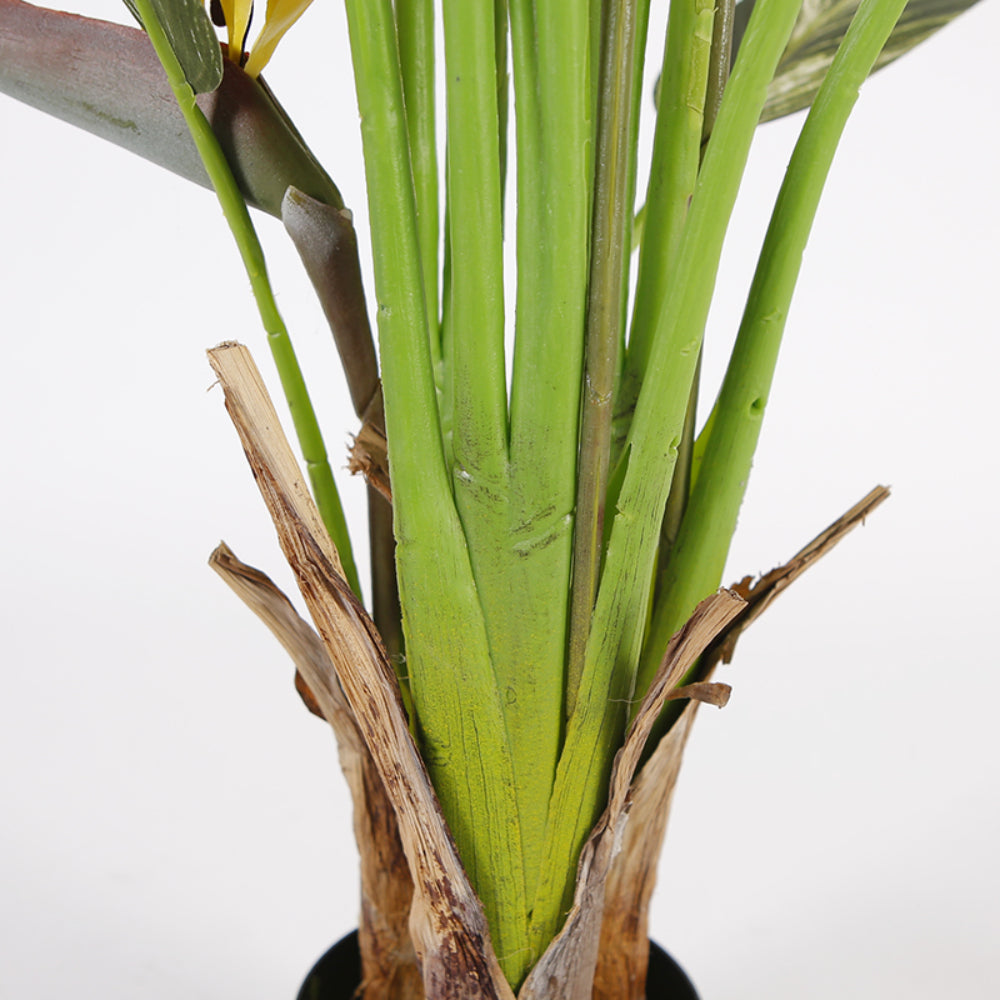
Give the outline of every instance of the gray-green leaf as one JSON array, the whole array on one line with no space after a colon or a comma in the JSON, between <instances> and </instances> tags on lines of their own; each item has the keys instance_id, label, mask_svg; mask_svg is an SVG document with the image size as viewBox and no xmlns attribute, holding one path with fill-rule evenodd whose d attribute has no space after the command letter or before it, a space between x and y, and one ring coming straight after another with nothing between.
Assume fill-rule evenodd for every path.
<instances>
[{"instance_id":1,"label":"gray-green leaf","mask_svg":"<svg viewBox=\"0 0 1000 1000\"><path fill-rule=\"evenodd\" d=\"M787 47L769 89L761 121L773 120L809 106L814 98L861 0L805 0ZM910 0L875 66L875 70L888 64L917 45L974 4L978 0ZM738 47L756 0L742 0L736 7L734 30L734 50Z\"/></svg>"},{"instance_id":2,"label":"gray-green leaf","mask_svg":"<svg viewBox=\"0 0 1000 1000\"><path fill-rule=\"evenodd\" d=\"M223 73L223 62L220 44L203 3L199 0L149 0L152 6L184 73L186 79L195 93L208 93L213 91L221 84ZM136 19L142 25L142 20L132 0L124 0L125 4Z\"/></svg>"}]
</instances>

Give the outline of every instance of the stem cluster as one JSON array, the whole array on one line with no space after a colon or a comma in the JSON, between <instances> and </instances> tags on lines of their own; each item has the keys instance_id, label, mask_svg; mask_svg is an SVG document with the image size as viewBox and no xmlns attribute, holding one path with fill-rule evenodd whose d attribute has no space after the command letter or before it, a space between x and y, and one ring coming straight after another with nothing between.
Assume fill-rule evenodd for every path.
<instances>
[{"instance_id":1,"label":"stem cluster","mask_svg":"<svg viewBox=\"0 0 1000 1000\"><path fill-rule=\"evenodd\" d=\"M731 67L732 3L672 0L633 297L628 301L648 0L411 0L346 0L368 182L380 350L406 667L420 748L462 858L484 907L502 970L516 988L559 929L570 905L579 850L606 803L609 776L630 712L657 672L671 636L719 583L757 440L800 261L827 171L854 98L905 5L903 0L863 0L804 126L774 210L728 371L708 422L694 441L701 345L725 233L770 82L796 22L801 0L758 0ZM266 278L262 255L231 174L156 21L150 0L137 1L244 255L323 515L351 575L347 536L308 396ZM516 148L516 282L503 272L509 131ZM437 164L436 87L444 79L445 163ZM435 21L441 17L444 71L436 70ZM504 316L509 297L516 303L512 324Z\"/></svg>"}]
</instances>

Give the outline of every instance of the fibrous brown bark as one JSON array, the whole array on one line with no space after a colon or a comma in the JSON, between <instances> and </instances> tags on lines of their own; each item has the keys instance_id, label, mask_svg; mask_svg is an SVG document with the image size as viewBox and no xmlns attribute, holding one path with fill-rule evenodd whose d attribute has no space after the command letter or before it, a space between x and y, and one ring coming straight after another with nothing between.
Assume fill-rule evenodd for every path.
<instances>
[{"instance_id":1,"label":"fibrous brown bark","mask_svg":"<svg viewBox=\"0 0 1000 1000\"><path fill-rule=\"evenodd\" d=\"M226 407L236 427L256 481L277 530L279 541L334 669L325 671L312 661L302 663L306 680L328 720L336 716L338 679L392 806L413 886L409 926L427 996L439 1000L513 1000L513 994L498 965L481 906L462 867L422 761L409 730L396 679L374 625L343 579L337 554L323 526L254 364L245 348L229 342L209 351L209 359L225 392Z\"/></svg>"},{"instance_id":2,"label":"fibrous brown bark","mask_svg":"<svg viewBox=\"0 0 1000 1000\"><path fill-rule=\"evenodd\" d=\"M423 991L408 927L413 886L400 840L395 814L374 763L360 733L354 714L343 694L330 658L315 631L299 616L288 599L266 575L240 561L223 542L210 556L209 564L266 625L289 654L297 669L297 687L312 712L324 714L302 675L318 673L331 679L328 708L335 708L328 719L336 737L340 762L352 797L354 831L360 854L361 898L359 933L365 1000L422 1000Z\"/></svg>"}]
</instances>

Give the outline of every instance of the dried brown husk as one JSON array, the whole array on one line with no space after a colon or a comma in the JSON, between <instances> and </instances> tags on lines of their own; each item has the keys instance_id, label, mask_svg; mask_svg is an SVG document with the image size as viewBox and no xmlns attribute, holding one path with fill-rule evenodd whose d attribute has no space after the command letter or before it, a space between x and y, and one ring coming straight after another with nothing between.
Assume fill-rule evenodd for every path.
<instances>
[{"instance_id":1,"label":"dried brown husk","mask_svg":"<svg viewBox=\"0 0 1000 1000\"><path fill-rule=\"evenodd\" d=\"M224 542L210 555L209 564L272 632L296 665L296 686L310 710L328 720L335 734L340 762L352 797L354 831L360 855L361 906L359 935L366 1000L421 1000L424 994L407 923L412 899L412 883L400 840L395 814L324 645L310 625L300 617L288 599L264 573L240 561ZM303 675L329 677L327 717Z\"/></svg>"},{"instance_id":2,"label":"dried brown husk","mask_svg":"<svg viewBox=\"0 0 1000 1000\"><path fill-rule=\"evenodd\" d=\"M353 474L362 474L370 486L381 494L387 501L391 502L392 496L388 467L386 435L370 422L365 422L357 434L350 452L349 469Z\"/></svg>"},{"instance_id":3,"label":"dried brown husk","mask_svg":"<svg viewBox=\"0 0 1000 1000\"><path fill-rule=\"evenodd\" d=\"M621 850L612 867L606 890L599 963L595 974L593 1000L641 1000L644 996L649 951L648 914L667 823L671 798L682 760L683 752L699 703L693 700L669 729L636 777L631 794L630 820L625 829ZM714 668L720 661L730 663L738 636L765 611L772 601L805 571L863 521L890 493L885 487L878 486L788 560L753 583L746 577L731 589L745 599L745 606L713 640L701 663L700 681L688 686L688 690L707 684ZM675 689L673 696L685 697L685 689Z\"/></svg>"},{"instance_id":4,"label":"dried brown husk","mask_svg":"<svg viewBox=\"0 0 1000 1000\"><path fill-rule=\"evenodd\" d=\"M312 661L300 664L307 682L328 719L337 716L335 683L338 678L394 811L413 886L409 925L427 997L445 1000L513 1000L513 994L497 963L480 903L467 880L408 725L395 678L374 625L341 576L338 556L321 522L249 353L241 345L228 343L209 351L209 358L225 393L226 407L236 427L259 488L277 530L280 543L335 670L321 672Z\"/></svg>"}]
</instances>

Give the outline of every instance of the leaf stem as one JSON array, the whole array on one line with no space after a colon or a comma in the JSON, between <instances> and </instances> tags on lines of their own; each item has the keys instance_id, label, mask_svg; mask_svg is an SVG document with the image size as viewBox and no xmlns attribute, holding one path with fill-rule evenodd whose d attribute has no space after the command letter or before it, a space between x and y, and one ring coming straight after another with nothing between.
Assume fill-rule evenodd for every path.
<instances>
[{"instance_id":1,"label":"leaf stem","mask_svg":"<svg viewBox=\"0 0 1000 1000\"><path fill-rule=\"evenodd\" d=\"M685 519L664 578L662 596L657 605L643 654L637 686L640 693L648 684L671 635L681 626L700 599L718 587L750 472L790 304L820 196L838 144L862 82L866 78L905 5L905 0L863 0L814 102L795 147L771 217L739 331L715 409L712 424Z\"/></svg>"},{"instance_id":2,"label":"leaf stem","mask_svg":"<svg viewBox=\"0 0 1000 1000\"><path fill-rule=\"evenodd\" d=\"M439 215L438 170L436 140L434 18L434 0L395 0L396 23L410 156L415 196L418 234L428 328L434 364L440 363L438 280L439 276Z\"/></svg>"},{"instance_id":3,"label":"leaf stem","mask_svg":"<svg viewBox=\"0 0 1000 1000\"><path fill-rule=\"evenodd\" d=\"M698 177L706 91L710 62L714 0L678 0L671 4L660 84L660 92L635 300L619 410L627 427L645 373L660 309L669 292L681 234Z\"/></svg>"},{"instance_id":4,"label":"leaf stem","mask_svg":"<svg viewBox=\"0 0 1000 1000\"><path fill-rule=\"evenodd\" d=\"M504 353L504 307L499 139L493 6L461 0L445 0L442 7L447 75L448 159L447 181L449 246L451 253L450 305L448 318L453 330L451 371L453 411L453 451L459 508L465 518L465 500L504 488L507 474L507 408Z\"/></svg>"},{"instance_id":5,"label":"leaf stem","mask_svg":"<svg viewBox=\"0 0 1000 1000\"><path fill-rule=\"evenodd\" d=\"M576 858L603 805L611 763L592 748L619 746L625 728L625 702L632 697L662 517L727 225L770 78L791 31L799 6L798 0L767 0L756 12L722 104L681 239L673 281L659 313L646 372L625 449L623 479L605 557L575 711L568 724L551 803L543 853L542 876L533 907L533 933L543 938L555 932L572 897L572 885L561 874Z\"/></svg>"},{"instance_id":6,"label":"leaf stem","mask_svg":"<svg viewBox=\"0 0 1000 1000\"><path fill-rule=\"evenodd\" d=\"M535 521L544 511L552 522L571 513L575 499L576 461L580 388L582 373L591 204L592 132L590 65L590 12L586 3L534 3L529 0L510 0L517 139L517 277L516 328L511 395L511 459L515 488L523 499L525 519Z\"/></svg>"},{"instance_id":7,"label":"leaf stem","mask_svg":"<svg viewBox=\"0 0 1000 1000\"><path fill-rule=\"evenodd\" d=\"M619 347L623 336L630 235L633 147L637 131L633 127L636 42L642 4L637 0L624 0L605 4L597 115L595 171L584 373L581 404L581 420L567 670L566 716L573 715L601 564L605 497L608 479L614 390L618 374Z\"/></svg>"},{"instance_id":8,"label":"leaf stem","mask_svg":"<svg viewBox=\"0 0 1000 1000\"><path fill-rule=\"evenodd\" d=\"M670 558L689 499L692 480L692 464L700 387L702 363L700 355L693 380L673 477L666 504L660 535L660 551L657 558L657 580L655 593L661 589L663 571ZM703 153L713 128L721 102L723 92L730 73L734 0L721 0L714 15L701 133L701 149Z\"/></svg>"},{"instance_id":9,"label":"leaf stem","mask_svg":"<svg viewBox=\"0 0 1000 1000\"><path fill-rule=\"evenodd\" d=\"M376 290L399 583L407 661L422 753L464 864L486 911L493 943L506 976L514 983L525 975L527 910L521 826L511 752L482 609L463 528L456 510L442 436L430 344L414 192L393 9L390 0L347 0L346 5L363 141L374 256Z\"/></svg>"},{"instance_id":10,"label":"leaf stem","mask_svg":"<svg viewBox=\"0 0 1000 1000\"><path fill-rule=\"evenodd\" d=\"M263 252L244 200L212 128L201 111L151 3L147 0L135 0L154 50L164 67L171 87L214 188L243 260L284 392L315 497L324 524L339 552L348 583L357 595L361 592L345 517L329 463L319 425L286 327L277 307L267 273Z\"/></svg>"}]
</instances>

